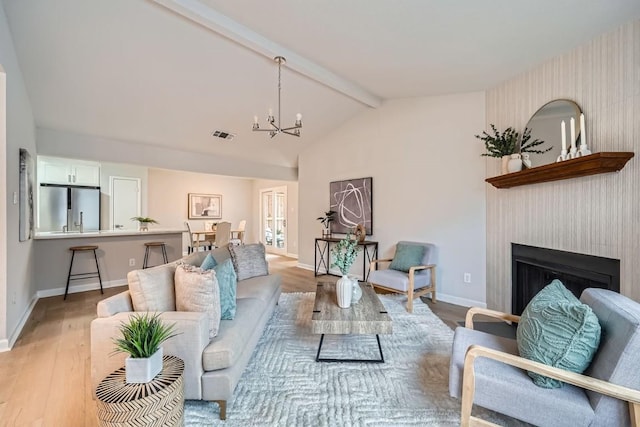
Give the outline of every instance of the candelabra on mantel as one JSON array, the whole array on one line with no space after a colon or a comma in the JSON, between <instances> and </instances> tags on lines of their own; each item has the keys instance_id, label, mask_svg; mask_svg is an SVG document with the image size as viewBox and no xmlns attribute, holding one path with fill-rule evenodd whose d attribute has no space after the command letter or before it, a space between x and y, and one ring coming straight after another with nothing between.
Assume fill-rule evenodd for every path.
<instances>
[{"instance_id":1,"label":"candelabra on mantel","mask_svg":"<svg viewBox=\"0 0 640 427\"><path fill-rule=\"evenodd\" d=\"M580 114L580 143L579 150L576 146L575 127L575 119L571 116L570 123L570 150L567 149L565 121L561 121L561 137L562 147L561 154L557 157L557 162L573 159L592 154L592 153L588 148L586 141L586 132L584 114Z\"/></svg>"},{"instance_id":2,"label":"candelabra on mantel","mask_svg":"<svg viewBox=\"0 0 640 427\"><path fill-rule=\"evenodd\" d=\"M281 56L275 56L274 61L278 63L278 119L277 124L271 108L269 108L267 121L272 128L264 129L260 129L258 121L258 117L254 115L253 131L269 132L271 138L280 133L282 133L294 136L301 137L300 128L302 128L302 113L297 113L295 122L293 126L284 128L281 125L281 68L282 64L286 63L286 59Z\"/></svg>"}]
</instances>

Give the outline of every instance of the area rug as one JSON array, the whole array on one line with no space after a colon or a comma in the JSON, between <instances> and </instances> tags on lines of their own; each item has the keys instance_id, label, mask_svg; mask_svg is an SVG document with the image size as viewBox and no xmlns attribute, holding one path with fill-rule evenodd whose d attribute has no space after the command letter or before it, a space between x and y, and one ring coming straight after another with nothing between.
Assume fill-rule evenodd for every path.
<instances>
[{"instance_id":1,"label":"area rug","mask_svg":"<svg viewBox=\"0 0 640 427\"><path fill-rule=\"evenodd\" d=\"M227 421L219 421L218 406L213 403L198 401L187 401L185 405L185 426L425 426L456 426L460 424L460 402L448 395L448 369L453 333L425 304L415 302L413 315L405 310L406 297L395 295L380 295L381 299L393 320L393 334L380 336L386 364L348 363L316 363L315 359L320 336L311 334L310 325L315 293L290 293L281 295L279 304L267 326L235 391L234 400L228 404ZM323 357L377 358L378 352L375 336L326 336L322 351ZM484 418L503 425L512 425L514 421L488 412L477 413Z\"/></svg>"}]
</instances>

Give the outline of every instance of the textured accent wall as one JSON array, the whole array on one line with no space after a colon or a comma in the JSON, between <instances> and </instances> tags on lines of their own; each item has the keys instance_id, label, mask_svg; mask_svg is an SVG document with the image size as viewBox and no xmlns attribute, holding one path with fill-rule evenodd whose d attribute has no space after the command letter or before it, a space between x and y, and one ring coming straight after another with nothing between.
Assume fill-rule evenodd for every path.
<instances>
[{"instance_id":1,"label":"textured accent wall","mask_svg":"<svg viewBox=\"0 0 640 427\"><path fill-rule=\"evenodd\" d=\"M621 172L499 190L487 184L487 307L505 310L511 309L511 242L621 259L621 293L640 302L640 20L636 20L535 68L488 91L486 97L487 128L491 122L501 129L512 126L521 131L537 109L550 100L564 98L576 101L585 114L589 148L594 152L609 151L632 151L636 154ZM499 174L499 160L487 158L487 177Z\"/></svg>"}]
</instances>

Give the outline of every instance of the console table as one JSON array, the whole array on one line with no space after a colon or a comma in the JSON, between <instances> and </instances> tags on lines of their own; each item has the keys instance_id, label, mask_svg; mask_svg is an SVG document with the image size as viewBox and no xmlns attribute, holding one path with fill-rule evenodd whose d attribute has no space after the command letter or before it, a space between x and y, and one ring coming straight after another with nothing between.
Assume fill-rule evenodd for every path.
<instances>
[{"instance_id":1,"label":"console table","mask_svg":"<svg viewBox=\"0 0 640 427\"><path fill-rule=\"evenodd\" d=\"M326 238L315 238L314 267L314 276L316 276L324 274L338 276L338 275L330 273L330 247L332 244L336 244L342 240L338 238ZM356 243L363 248L363 257L362 280L366 281L369 274L369 270L368 266L372 260L376 259L378 255L378 241L364 241ZM321 267L324 267L324 272L321 272Z\"/></svg>"}]
</instances>

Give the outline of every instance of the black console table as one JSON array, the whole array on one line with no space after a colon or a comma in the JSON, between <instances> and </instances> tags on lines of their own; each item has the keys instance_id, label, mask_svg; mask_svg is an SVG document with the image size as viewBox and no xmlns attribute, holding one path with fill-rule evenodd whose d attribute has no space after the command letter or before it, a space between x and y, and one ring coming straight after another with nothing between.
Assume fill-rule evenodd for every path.
<instances>
[{"instance_id":1,"label":"black console table","mask_svg":"<svg viewBox=\"0 0 640 427\"><path fill-rule=\"evenodd\" d=\"M330 246L337 243L343 239L337 238L315 238L314 269L314 276L326 274L331 275L336 275L329 272L331 263L330 262ZM378 255L378 242L364 240L366 241L358 242L358 246L363 246L363 263L362 276L364 281L368 280L369 270L368 266ZM324 266L324 270L320 269Z\"/></svg>"}]
</instances>

